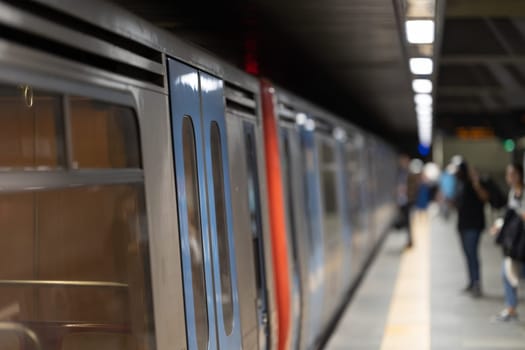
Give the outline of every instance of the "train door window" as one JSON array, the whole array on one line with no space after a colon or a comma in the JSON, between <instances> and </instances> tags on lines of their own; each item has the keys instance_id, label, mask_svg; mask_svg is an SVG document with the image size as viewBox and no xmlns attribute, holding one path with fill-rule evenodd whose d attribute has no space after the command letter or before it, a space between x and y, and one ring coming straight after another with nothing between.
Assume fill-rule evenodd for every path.
<instances>
[{"instance_id":1,"label":"train door window","mask_svg":"<svg viewBox=\"0 0 525 350\"><path fill-rule=\"evenodd\" d=\"M338 213L337 188L337 178L336 173L337 169L335 159L335 154L334 147L326 141L322 141L321 144L320 160L321 164L321 179L323 203L323 222L325 237L336 237L341 231L340 223Z\"/></svg>"},{"instance_id":2,"label":"train door window","mask_svg":"<svg viewBox=\"0 0 525 350\"><path fill-rule=\"evenodd\" d=\"M250 213L251 231L252 231L256 278L257 296L257 301L259 312L259 323L265 326L267 314L267 304L265 274L264 254L261 217L260 198L258 182L257 158L255 140L255 132L253 124L246 122L244 124L244 131L247 162L248 188L248 206ZM267 330L263 329L263 336L259 348L263 350L267 348L266 342Z\"/></svg>"},{"instance_id":3,"label":"train door window","mask_svg":"<svg viewBox=\"0 0 525 350\"><path fill-rule=\"evenodd\" d=\"M217 238L218 242L221 294L221 300L223 312L223 318L226 334L230 334L233 327L233 301L231 280L229 242L226 221L226 216L224 192L224 182L221 137L219 127L216 122L211 122L210 139L213 179L216 225Z\"/></svg>"},{"instance_id":4,"label":"train door window","mask_svg":"<svg viewBox=\"0 0 525 350\"><path fill-rule=\"evenodd\" d=\"M285 192L286 207L288 210L291 240L292 244L292 251L294 258L294 262L297 262L298 260L297 244L295 244L296 229L295 226L295 213L293 205L293 187L292 180L293 182L292 167L292 162L290 146L290 137L287 129L281 129L281 134L283 149L284 160L283 165L284 170L283 173L285 178L284 181L286 194Z\"/></svg>"},{"instance_id":5,"label":"train door window","mask_svg":"<svg viewBox=\"0 0 525 350\"><path fill-rule=\"evenodd\" d=\"M195 136L195 132L191 118L186 116L183 120L182 133L184 164L184 172L187 213L188 217L189 245L191 261L194 306L197 340L199 350L206 350L209 342L208 336L208 315L206 303L206 290L205 286L204 257L202 237L202 230L200 220L200 213L199 192L197 174L197 166Z\"/></svg>"},{"instance_id":6,"label":"train door window","mask_svg":"<svg viewBox=\"0 0 525 350\"><path fill-rule=\"evenodd\" d=\"M2 176L13 176L6 171L0 173L0 183L5 183L0 190L0 306L3 324L13 322L23 332L17 333L2 331L0 335L0 348L12 345L16 348L33 341L40 343L42 349L59 349L66 350L95 348L103 350L154 349L154 338L146 216L142 170L138 169L123 180L119 170L102 169L88 173L71 175L73 170L64 163L64 169L57 171L29 171L15 183L2 181ZM28 141L34 142L33 136L44 132L49 143L54 147L62 142L70 131L61 114L52 124L33 129L38 132L26 134ZM18 130L19 119L8 116L18 110L9 107L0 118L2 125L11 130ZM26 153L20 152L13 156L16 161L26 162ZM118 107L129 111L125 114L136 123L134 112L128 107ZM69 103L69 96L57 95L56 99ZM41 95L34 93L33 107L37 105ZM64 154L70 154L71 150L64 143L63 148Z\"/></svg>"},{"instance_id":7,"label":"train door window","mask_svg":"<svg viewBox=\"0 0 525 350\"><path fill-rule=\"evenodd\" d=\"M7 170L49 170L63 167L65 162L64 153L64 142L62 130L63 124L62 101L59 95L38 90L26 85L22 86L0 85L0 103L2 111L0 118L0 169Z\"/></svg>"},{"instance_id":8,"label":"train door window","mask_svg":"<svg viewBox=\"0 0 525 350\"><path fill-rule=\"evenodd\" d=\"M130 115L131 111L127 108L120 106L72 95L70 99L70 115L72 139L72 160L74 168L140 168L140 159L138 129L135 120Z\"/></svg>"}]
</instances>

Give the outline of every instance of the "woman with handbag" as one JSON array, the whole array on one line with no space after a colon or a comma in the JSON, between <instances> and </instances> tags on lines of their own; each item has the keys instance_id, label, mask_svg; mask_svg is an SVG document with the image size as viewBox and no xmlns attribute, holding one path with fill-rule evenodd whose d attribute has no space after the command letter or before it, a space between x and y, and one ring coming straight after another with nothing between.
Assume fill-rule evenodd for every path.
<instances>
[{"instance_id":1,"label":"woman with handbag","mask_svg":"<svg viewBox=\"0 0 525 350\"><path fill-rule=\"evenodd\" d=\"M506 181L510 188L508 199L508 211L505 217L505 221L501 230L494 228L492 233L499 233L497 242L502 244L505 255L502 266L502 277L505 295L505 308L494 319L495 321L506 322L517 320L518 316L517 312L519 272L521 268L521 263L509 255L515 255L511 252L513 247L508 245L516 242L516 237L523 235L523 220L525 220L525 201L523 179L523 167L519 164L512 164L507 166L506 175ZM518 226L510 221L521 220ZM521 232L508 232L517 230ZM511 235L514 236L509 240Z\"/></svg>"}]
</instances>

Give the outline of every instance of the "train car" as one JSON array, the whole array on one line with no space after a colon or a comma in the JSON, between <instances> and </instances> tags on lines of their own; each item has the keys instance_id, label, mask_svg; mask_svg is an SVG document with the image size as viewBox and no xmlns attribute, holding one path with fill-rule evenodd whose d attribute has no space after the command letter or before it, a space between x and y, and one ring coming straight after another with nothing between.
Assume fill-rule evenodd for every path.
<instances>
[{"instance_id":1,"label":"train car","mask_svg":"<svg viewBox=\"0 0 525 350\"><path fill-rule=\"evenodd\" d=\"M275 211L286 213L286 222L282 232L272 231L287 239L287 258L274 261L276 265L288 261L287 277L277 281L288 285L284 288L291 296L290 306L282 311L289 313L287 346L293 349L317 349L333 324L334 318L346 302L348 293L355 285L374 247L387 229L395 210L394 198L395 172L381 172L382 179L377 177L375 167L395 169L395 154L383 143L339 118L284 90L265 82L262 89L263 100L267 98L269 107L264 111L264 118L277 125L274 132L278 134L281 171L276 171L273 166L267 177L274 177L283 182L283 201L286 206ZM282 200L270 192L270 207ZM274 138L270 133L265 130L265 138ZM267 158L272 155L267 147Z\"/></svg>"},{"instance_id":2,"label":"train car","mask_svg":"<svg viewBox=\"0 0 525 350\"><path fill-rule=\"evenodd\" d=\"M264 80L260 80L110 4L100 1L41 0L27 1L0 0L0 295L0 347L8 349L141 349L216 350L317 349L358 278L389 217L395 180L390 177L395 155L387 145L338 118Z\"/></svg>"}]
</instances>

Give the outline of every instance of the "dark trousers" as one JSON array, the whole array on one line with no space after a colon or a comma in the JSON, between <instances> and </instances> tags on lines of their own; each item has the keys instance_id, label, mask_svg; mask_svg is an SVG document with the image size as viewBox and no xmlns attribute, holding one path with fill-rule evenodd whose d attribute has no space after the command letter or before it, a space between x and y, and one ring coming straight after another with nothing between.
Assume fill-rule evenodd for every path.
<instances>
[{"instance_id":1,"label":"dark trousers","mask_svg":"<svg viewBox=\"0 0 525 350\"><path fill-rule=\"evenodd\" d=\"M480 265L478 251L479 243L481 235L481 231L477 229L467 229L460 231L460 236L462 245L466 259L469 277L469 286L480 283Z\"/></svg>"},{"instance_id":2,"label":"dark trousers","mask_svg":"<svg viewBox=\"0 0 525 350\"><path fill-rule=\"evenodd\" d=\"M402 206L401 204L400 209L406 229L407 233L407 245L411 246L413 242L412 239L412 232L410 218L411 205L412 204L408 203L403 205Z\"/></svg>"}]
</instances>

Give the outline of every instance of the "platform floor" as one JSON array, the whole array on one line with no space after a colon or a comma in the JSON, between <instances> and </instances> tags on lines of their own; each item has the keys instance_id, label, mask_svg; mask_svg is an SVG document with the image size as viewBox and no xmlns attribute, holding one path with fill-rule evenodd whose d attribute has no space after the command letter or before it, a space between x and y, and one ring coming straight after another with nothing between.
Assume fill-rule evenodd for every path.
<instances>
[{"instance_id":1,"label":"platform floor","mask_svg":"<svg viewBox=\"0 0 525 350\"><path fill-rule=\"evenodd\" d=\"M466 269L456 230L454 216L447 221L435 215L429 214L415 218L415 244L413 249L403 250L406 239L405 233L392 233L388 236L379 253L326 347L329 350L459 350L463 349L476 350L525 350L525 281L521 283L519 312L522 320L506 324L494 323L490 319L503 308L503 288L501 282L500 271L502 258L499 248L492 243L492 238L484 233L481 245L482 280L484 295L477 300L460 292L466 284Z\"/></svg>"}]
</instances>

